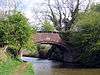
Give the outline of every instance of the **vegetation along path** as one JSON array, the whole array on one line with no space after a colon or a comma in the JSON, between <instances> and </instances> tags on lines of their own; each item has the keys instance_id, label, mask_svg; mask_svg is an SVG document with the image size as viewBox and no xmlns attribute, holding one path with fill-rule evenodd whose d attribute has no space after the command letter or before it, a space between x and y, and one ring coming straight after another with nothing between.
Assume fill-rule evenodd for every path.
<instances>
[{"instance_id":1,"label":"vegetation along path","mask_svg":"<svg viewBox=\"0 0 100 75\"><path fill-rule=\"evenodd\" d=\"M34 75L32 68L30 64L31 63L24 63L20 65L19 65L16 70L11 74L13 75Z\"/></svg>"}]
</instances>

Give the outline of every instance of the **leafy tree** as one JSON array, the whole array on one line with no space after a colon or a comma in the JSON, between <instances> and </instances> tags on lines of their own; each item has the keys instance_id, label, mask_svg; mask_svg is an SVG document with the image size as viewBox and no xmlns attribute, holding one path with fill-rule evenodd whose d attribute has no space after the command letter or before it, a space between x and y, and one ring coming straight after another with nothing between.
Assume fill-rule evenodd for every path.
<instances>
[{"instance_id":1,"label":"leafy tree","mask_svg":"<svg viewBox=\"0 0 100 75\"><path fill-rule=\"evenodd\" d=\"M39 6L47 9L35 8L34 9L34 13L33 11L35 19L39 19L36 21L38 21L40 25L41 21L42 23L44 19L50 20L54 25L54 28L55 26L56 30L61 31L65 31L70 30L71 26L73 25L75 20L76 20L77 17L79 12L81 11L79 10L83 11L82 10L86 11L89 7L92 2L91 0L47 0L41 5L43 6Z\"/></svg>"},{"instance_id":2,"label":"leafy tree","mask_svg":"<svg viewBox=\"0 0 100 75\"><path fill-rule=\"evenodd\" d=\"M0 43L4 43L5 39L4 26L4 21L0 21Z\"/></svg>"},{"instance_id":3,"label":"leafy tree","mask_svg":"<svg viewBox=\"0 0 100 75\"><path fill-rule=\"evenodd\" d=\"M100 28L100 14L97 10L97 8L95 12L93 8L93 11L91 8L87 13L83 14L85 13L80 13L79 18L78 16L78 21L77 21L75 26L74 26L72 30L73 30L72 36L71 40L72 42L75 46L76 47L80 50L81 50L80 61L87 63L88 62L94 62L90 64L95 64L95 61L98 61L99 63L100 51L100 32L99 34ZM97 7L99 6L94 6Z\"/></svg>"},{"instance_id":4,"label":"leafy tree","mask_svg":"<svg viewBox=\"0 0 100 75\"><path fill-rule=\"evenodd\" d=\"M100 4L96 4L98 5L92 5L91 8L92 11L100 12Z\"/></svg>"},{"instance_id":5,"label":"leafy tree","mask_svg":"<svg viewBox=\"0 0 100 75\"><path fill-rule=\"evenodd\" d=\"M19 12L14 12L13 14L4 19L0 21L0 42L3 43L7 43L8 45L8 46L16 48L16 50L20 51L22 49L27 49L27 48L31 50L33 49L31 48L35 48L35 45L32 40L33 34L35 34L35 30L30 26L29 25L27 18L22 14Z\"/></svg>"},{"instance_id":6,"label":"leafy tree","mask_svg":"<svg viewBox=\"0 0 100 75\"><path fill-rule=\"evenodd\" d=\"M54 31L54 27L49 21L46 20L43 22L42 31Z\"/></svg>"},{"instance_id":7,"label":"leafy tree","mask_svg":"<svg viewBox=\"0 0 100 75\"><path fill-rule=\"evenodd\" d=\"M9 25L10 23L9 31L8 29L9 33L6 35L8 35L7 39L9 44L10 44L18 48L19 48L19 50L22 48L24 48L28 46L28 44L32 44L30 43L29 43L32 39L32 29L29 25L28 21L27 21L26 17L25 17L19 12L14 13L13 15L9 16L7 20L8 22ZM10 29L11 27L11 31Z\"/></svg>"}]
</instances>

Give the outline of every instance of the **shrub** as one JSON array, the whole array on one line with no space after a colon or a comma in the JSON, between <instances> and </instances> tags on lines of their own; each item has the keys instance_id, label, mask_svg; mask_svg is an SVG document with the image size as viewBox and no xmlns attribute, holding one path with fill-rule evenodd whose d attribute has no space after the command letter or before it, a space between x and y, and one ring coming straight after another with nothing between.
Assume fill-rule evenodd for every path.
<instances>
[{"instance_id":1,"label":"shrub","mask_svg":"<svg viewBox=\"0 0 100 75\"><path fill-rule=\"evenodd\" d=\"M97 61L100 62L100 32L99 34L100 30L100 13L96 12L91 12L93 11L89 12L83 15L79 16L78 21L77 21L75 26L73 26L77 28L75 29L74 27L72 36L71 41L75 46L76 47L80 50L81 50L80 61L85 63L89 63Z\"/></svg>"}]
</instances>

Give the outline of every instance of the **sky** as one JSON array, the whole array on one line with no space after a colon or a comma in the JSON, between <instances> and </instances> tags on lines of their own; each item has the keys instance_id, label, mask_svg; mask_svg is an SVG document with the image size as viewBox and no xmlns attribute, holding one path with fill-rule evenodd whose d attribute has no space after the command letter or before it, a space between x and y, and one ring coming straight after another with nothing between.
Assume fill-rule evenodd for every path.
<instances>
[{"instance_id":1,"label":"sky","mask_svg":"<svg viewBox=\"0 0 100 75\"><path fill-rule=\"evenodd\" d=\"M33 15L34 17L32 9L34 8L39 9L39 8L42 2L43 4L44 0L23 0L23 4L24 6L22 12L25 13L25 16L30 19L31 22L32 20ZM92 0L96 3L100 2L100 0Z\"/></svg>"},{"instance_id":2,"label":"sky","mask_svg":"<svg viewBox=\"0 0 100 75\"><path fill-rule=\"evenodd\" d=\"M94 2L100 2L100 0L94 0Z\"/></svg>"},{"instance_id":3,"label":"sky","mask_svg":"<svg viewBox=\"0 0 100 75\"><path fill-rule=\"evenodd\" d=\"M31 23L33 20L34 13L32 12L34 12L33 9L38 9L39 11L39 7L42 5L40 4L44 2L44 0L23 0L23 5L22 3L23 7L20 9L22 10L18 9L21 11L22 11L29 20Z\"/></svg>"},{"instance_id":4,"label":"sky","mask_svg":"<svg viewBox=\"0 0 100 75\"><path fill-rule=\"evenodd\" d=\"M45 0L22 0L22 2L17 6L20 6L16 8L21 11L21 12L25 14L25 15L29 20L31 22L34 20L33 17L34 16L33 11L34 13L33 8L39 10L40 10L40 6L42 6L42 5L40 4L45 2ZM3 1L4 2L8 0L0 0L0 9L2 9L1 5L2 6L4 5ZM100 0L92 0L97 3L100 2ZM11 3L10 3L11 5L10 6L14 5ZM7 7L6 9L8 9ZM13 1L14 0L12 0L12 1ZM16 1L17 1L18 0L16 0ZM2 4L3 2L3 5ZM43 7L41 7L41 8L42 8Z\"/></svg>"}]
</instances>

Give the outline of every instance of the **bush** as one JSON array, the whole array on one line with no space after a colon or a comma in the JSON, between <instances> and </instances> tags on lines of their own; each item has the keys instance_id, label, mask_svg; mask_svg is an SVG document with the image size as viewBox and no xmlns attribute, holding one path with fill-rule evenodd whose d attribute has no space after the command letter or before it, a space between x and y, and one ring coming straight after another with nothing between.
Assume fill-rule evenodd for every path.
<instances>
[{"instance_id":1,"label":"bush","mask_svg":"<svg viewBox=\"0 0 100 75\"><path fill-rule=\"evenodd\" d=\"M91 12L93 11L89 12L83 15L81 13L81 16L79 16L78 21L77 21L75 26L74 27L72 36L71 41L75 46L76 47L80 50L81 50L80 59L81 62L88 63L92 63L92 61L94 65L96 61L97 63L97 61L100 62L100 13L96 12Z\"/></svg>"}]
</instances>

